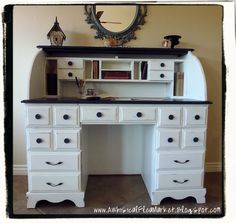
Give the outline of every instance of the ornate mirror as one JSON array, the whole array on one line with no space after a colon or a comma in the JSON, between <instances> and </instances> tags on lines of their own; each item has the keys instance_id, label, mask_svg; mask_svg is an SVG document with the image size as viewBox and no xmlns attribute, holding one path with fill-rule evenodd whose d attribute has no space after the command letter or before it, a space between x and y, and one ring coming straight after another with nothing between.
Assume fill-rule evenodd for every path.
<instances>
[{"instance_id":1,"label":"ornate mirror","mask_svg":"<svg viewBox=\"0 0 236 223\"><path fill-rule=\"evenodd\" d=\"M97 30L95 38L106 39L113 38L120 42L120 45L129 41L136 38L135 35L135 31L141 28L139 27L145 23L144 17L145 17L147 13L147 7L143 5L85 5L85 13L87 17L86 20L88 24L91 24L91 28Z\"/></svg>"}]
</instances>

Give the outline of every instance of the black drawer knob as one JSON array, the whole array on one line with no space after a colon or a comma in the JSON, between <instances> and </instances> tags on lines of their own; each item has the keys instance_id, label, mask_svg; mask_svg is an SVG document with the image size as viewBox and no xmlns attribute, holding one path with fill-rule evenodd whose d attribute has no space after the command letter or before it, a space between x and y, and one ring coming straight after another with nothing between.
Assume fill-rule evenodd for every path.
<instances>
[{"instance_id":1,"label":"black drawer knob","mask_svg":"<svg viewBox=\"0 0 236 223\"><path fill-rule=\"evenodd\" d=\"M99 118L102 117L102 113L101 112L97 112L96 116Z\"/></svg>"},{"instance_id":2,"label":"black drawer knob","mask_svg":"<svg viewBox=\"0 0 236 223\"><path fill-rule=\"evenodd\" d=\"M70 115L67 114L63 115L63 119L66 120L70 119L69 118L69 116Z\"/></svg>"},{"instance_id":3,"label":"black drawer knob","mask_svg":"<svg viewBox=\"0 0 236 223\"><path fill-rule=\"evenodd\" d=\"M68 77L73 77L73 73L71 72L69 72L68 75Z\"/></svg>"},{"instance_id":4,"label":"black drawer knob","mask_svg":"<svg viewBox=\"0 0 236 223\"><path fill-rule=\"evenodd\" d=\"M142 117L142 113L141 112L137 112L136 116L139 118L141 118Z\"/></svg>"},{"instance_id":5,"label":"black drawer knob","mask_svg":"<svg viewBox=\"0 0 236 223\"><path fill-rule=\"evenodd\" d=\"M194 137L193 140L193 142L199 142L199 138L198 137Z\"/></svg>"},{"instance_id":6,"label":"black drawer knob","mask_svg":"<svg viewBox=\"0 0 236 223\"><path fill-rule=\"evenodd\" d=\"M169 120L173 120L174 118L174 114L173 116L172 114L168 116Z\"/></svg>"},{"instance_id":7,"label":"black drawer knob","mask_svg":"<svg viewBox=\"0 0 236 223\"><path fill-rule=\"evenodd\" d=\"M37 120L41 119L43 117L39 114L36 114L35 117Z\"/></svg>"},{"instance_id":8,"label":"black drawer knob","mask_svg":"<svg viewBox=\"0 0 236 223\"><path fill-rule=\"evenodd\" d=\"M161 67L165 67L165 63L161 63L160 65Z\"/></svg>"},{"instance_id":9,"label":"black drawer knob","mask_svg":"<svg viewBox=\"0 0 236 223\"><path fill-rule=\"evenodd\" d=\"M160 73L160 77L163 78L166 76L162 73L161 75Z\"/></svg>"},{"instance_id":10,"label":"black drawer knob","mask_svg":"<svg viewBox=\"0 0 236 223\"><path fill-rule=\"evenodd\" d=\"M64 141L64 143L68 144L69 142L70 144L70 139L69 138L65 138Z\"/></svg>"},{"instance_id":11,"label":"black drawer knob","mask_svg":"<svg viewBox=\"0 0 236 223\"><path fill-rule=\"evenodd\" d=\"M36 141L38 144L42 143L44 141L40 138L37 138Z\"/></svg>"},{"instance_id":12,"label":"black drawer knob","mask_svg":"<svg viewBox=\"0 0 236 223\"><path fill-rule=\"evenodd\" d=\"M168 138L168 142L171 143L173 142L173 138L169 137L171 138Z\"/></svg>"},{"instance_id":13,"label":"black drawer knob","mask_svg":"<svg viewBox=\"0 0 236 223\"><path fill-rule=\"evenodd\" d=\"M195 120L199 120L200 119L200 115L195 115Z\"/></svg>"},{"instance_id":14,"label":"black drawer knob","mask_svg":"<svg viewBox=\"0 0 236 223\"><path fill-rule=\"evenodd\" d=\"M72 61L68 61L68 65L71 66L73 65L73 62Z\"/></svg>"}]
</instances>

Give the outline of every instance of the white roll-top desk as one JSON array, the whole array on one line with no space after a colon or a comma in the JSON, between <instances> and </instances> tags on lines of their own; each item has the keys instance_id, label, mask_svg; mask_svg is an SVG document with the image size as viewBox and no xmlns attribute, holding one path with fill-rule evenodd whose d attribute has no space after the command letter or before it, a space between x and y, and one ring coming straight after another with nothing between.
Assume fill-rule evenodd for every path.
<instances>
[{"instance_id":1,"label":"white roll-top desk","mask_svg":"<svg viewBox=\"0 0 236 223\"><path fill-rule=\"evenodd\" d=\"M99 174L141 174L151 200L151 205L159 205L163 198L170 197L180 200L190 196L194 197L197 203L204 203L206 191L204 187L204 171L208 106L206 85L204 73L200 62L193 54L191 49L138 48L88 47L65 47L39 46L43 52L43 60L35 61L34 66L43 66L44 70L41 81L45 94L38 98L32 98L22 101L26 106L26 126L28 178L27 207L33 209L39 200L47 200L51 202L60 202L67 199L73 201L77 207L83 207L87 204L84 200L88 174L92 174L94 169L100 169L91 161L98 157L102 160L110 159L109 166L94 173ZM124 136L116 139L113 132L112 139L105 136L104 140L111 140L106 149L111 151L117 142L112 140L122 140L124 143L117 143L127 152L125 156L129 156L130 162L136 162L136 171L129 167L129 162L126 162L127 168L123 168L121 161L117 170L112 167L113 160L117 159L117 153L110 152L109 157L105 154L96 154L96 149L105 145L99 145L96 134L90 134L90 126L97 126L101 129L107 125L114 131L114 126L131 127L133 131L132 139ZM95 89L97 97L87 97L81 94L76 84L75 77L84 81L85 85L83 91L87 89ZM137 144L139 145L139 158L132 154ZM140 130L136 138L134 134L136 125ZM93 151L90 147L97 147ZM88 162L90 156L94 157ZM129 140L129 146L125 146Z\"/></svg>"}]
</instances>

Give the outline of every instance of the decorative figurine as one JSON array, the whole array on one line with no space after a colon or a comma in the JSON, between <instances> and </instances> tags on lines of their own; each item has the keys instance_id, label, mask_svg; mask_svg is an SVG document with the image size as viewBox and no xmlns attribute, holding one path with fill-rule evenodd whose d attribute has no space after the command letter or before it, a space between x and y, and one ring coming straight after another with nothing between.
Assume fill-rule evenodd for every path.
<instances>
[{"instance_id":1,"label":"decorative figurine","mask_svg":"<svg viewBox=\"0 0 236 223\"><path fill-rule=\"evenodd\" d=\"M165 48L171 48L171 41L169 40L164 40L162 43L162 47Z\"/></svg>"},{"instance_id":2,"label":"decorative figurine","mask_svg":"<svg viewBox=\"0 0 236 223\"><path fill-rule=\"evenodd\" d=\"M56 17L55 23L54 24L50 31L49 31L47 35L48 39L50 39L51 45L56 46L62 46L63 42L66 38L66 36L60 27Z\"/></svg>"},{"instance_id":3,"label":"decorative figurine","mask_svg":"<svg viewBox=\"0 0 236 223\"><path fill-rule=\"evenodd\" d=\"M178 35L169 35L164 37L165 40L169 40L171 43L171 47L169 48L174 48L174 46L179 44L179 39L182 37Z\"/></svg>"}]
</instances>

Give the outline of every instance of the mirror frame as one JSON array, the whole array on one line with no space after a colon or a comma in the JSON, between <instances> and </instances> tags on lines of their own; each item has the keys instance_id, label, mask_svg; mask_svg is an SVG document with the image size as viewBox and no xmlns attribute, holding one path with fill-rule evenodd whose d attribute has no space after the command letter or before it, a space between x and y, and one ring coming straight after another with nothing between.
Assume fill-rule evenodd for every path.
<instances>
[{"instance_id":1,"label":"mirror frame","mask_svg":"<svg viewBox=\"0 0 236 223\"><path fill-rule=\"evenodd\" d=\"M110 31L103 27L99 21L96 17L96 5L85 5L85 15L88 17L84 20L89 24L91 24L90 28L94 29L97 31L95 37L97 39L113 38L117 40L121 43L121 45L131 40L132 39L136 39L135 32L136 30L141 29L140 26L145 24L145 20L144 18L147 14L147 6L145 5L129 5L132 6L136 6L136 12L133 20L129 26L125 29L122 31L118 32L114 32Z\"/></svg>"}]
</instances>

